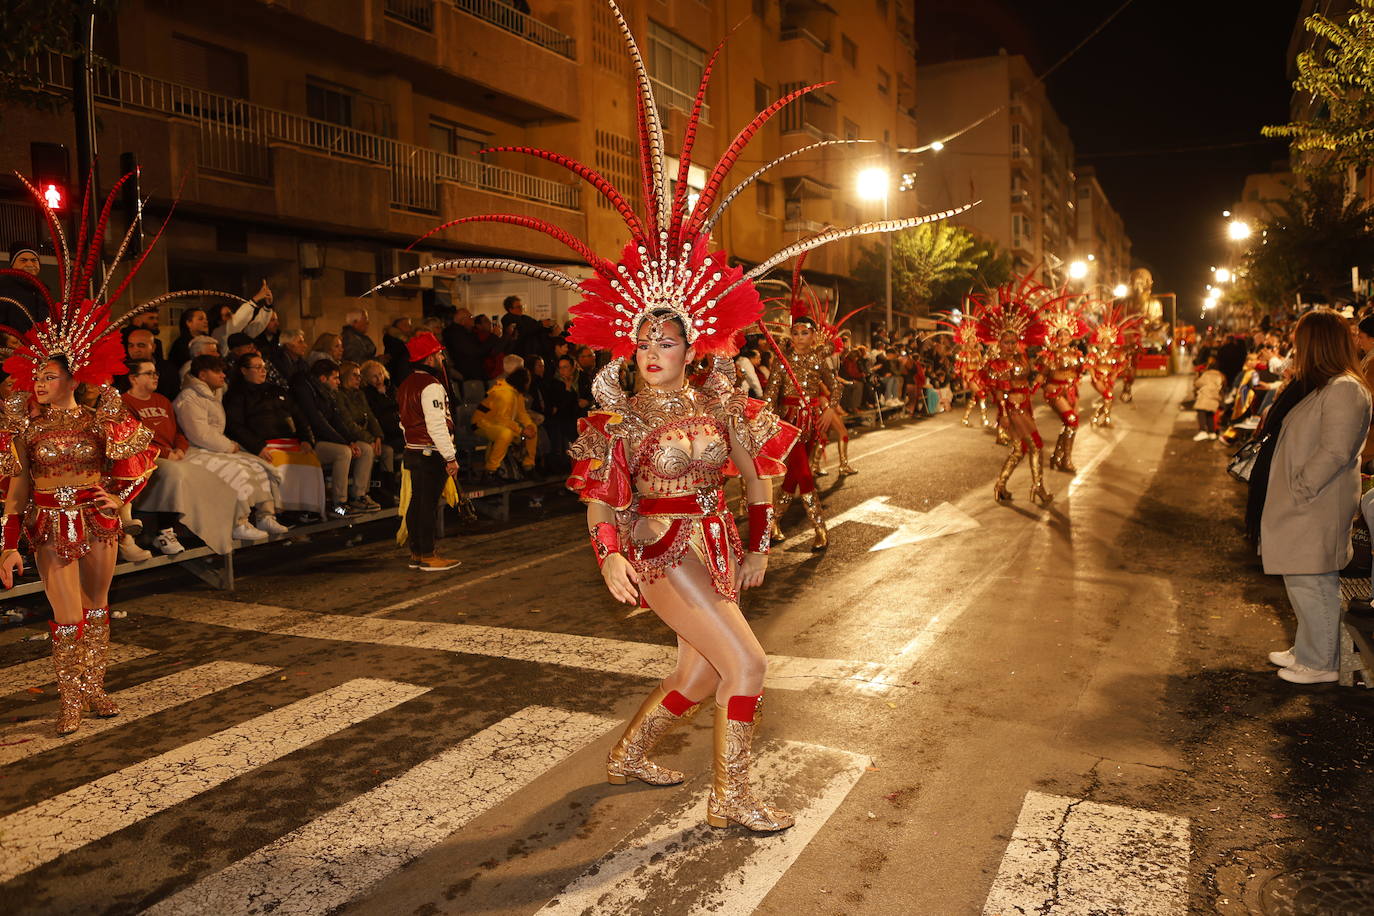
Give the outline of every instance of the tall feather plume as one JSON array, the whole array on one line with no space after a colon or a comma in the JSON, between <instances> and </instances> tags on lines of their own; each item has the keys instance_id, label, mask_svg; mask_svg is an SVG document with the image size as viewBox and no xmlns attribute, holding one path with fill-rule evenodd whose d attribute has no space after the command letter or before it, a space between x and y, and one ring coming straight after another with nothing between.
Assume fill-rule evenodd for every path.
<instances>
[{"instance_id":1,"label":"tall feather plume","mask_svg":"<svg viewBox=\"0 0 1374 916\"><path fill-rule=\"evenodd\" d=\"M392 278L375 286L362 295L367 296L420 275L441 270L500 270L550 282L571 291L580 290L578 281L560 272L510 259L467 257L445 260L426 265Z\"/></svg>"},{"instance_id":2,"label":"tall feather plume","mask_svg":"<svg viewBox=\"0 0 1374 916\"><path fill-rule=\"evenodd\" d=\"M722 39L705 64L697 93L684 132L684 137L679 158L679 166L676 187L674 195L669 236L675 243L681 241L681 228L687 202L692 150L694 145L706 93L713 68L725 44L726 39Z\"/></svg>"},{"instance_id":3,"label":"tall feather plume","mask_svg":"<svg viewBox=\"0 0 1374 916\"><path fill-rule=\"evenodd\" d=\"M103 276L101 285L95 297L96 300L104 301L111 281L119 264L123 261L125 255L136 233L142 226L142 218L143 202L140 202L136 215L132 218L117 250Z\"/></svg>"},{"instance_id":4,"label":"tall feather plume","mask_svg":"<svg viewBox=\"0 0 1374 916\"><path fill-rule=\"evenodd\" d=\"M701 225L701 234L709 234L730 204L741 192L772 168L792 158L820 148L836 145L848 145L873 143L877 141L858 139L854 140L827 140L807 145L776 158L757 169L735 187L723 198L714 211Z\"/></svg>"},{"instance_id":5,"label":"tall feather plume","mask_svg":"<svg viewBox=\"0 0 1374 916\"><path fill-rule=\"evenodd\" d=\"M186 298L204 299L209 298L221 298L236 302L244 302L244 296L222 291L207 289L195 289L164 293L146 301L126 311L112 326L117 329L127 324L136 316L158 308L168 302Z\"/></svg>"},{"instance_id":6,"label":"tall feather plume","mask_svg":"<svg viewBox=\"0 0 1374 916\"><path fill-rule=\"evenodd\" d=\"M663 170L664 137L662 125L651 83L643 57L628 24L615 0L607 0L619 28L626 42L633 66L638 90L637 101L641 132L642 166L644 173L646 215L652 231L648 237L651 242L651 250L657 251L657 233L667 230L668 201L666 194L666 180Z\"/></svg>"},{"instance_id":7,"label":"tall feather plume","mask_svg":"<svg viewBox=\"0 0 1374 916\"><path fill-rule=\"evenodd\" d=\"M79 243L78 251L86 250L86 257L76 274L74 281L76 294L85 297L89 295L89 286L99 262L103 247L104 239L113 206L118 197L120 189L136 172L129 172L120 178L110 190L87 246L84 250ZM83 205L83 222L87 218Z\"/></svg>"},{"instance_id":8,"label":"tall feather plume","mask_svg":"<svg viewBox=\"0 0 1374 916\"><path fill-rule=\"evenodd\" d=\"M425 239L439 232L457 225L473 222L494 222L510 224L532 229L545 234L565 245L582 257L587 264L600 272L614 272L614 266L604 258L596 254L586 243L549 222L537 218L514 214L484 214L454 219L432 229L408 246L408 250Z\"/></svg>"},{"instance_id":9,"label":"tall feather plume","mask_svg":"<svg viewBox=\"0 0 1374 916\"><path fill-rule=\"evenodd\" d=\"M50 208L45 205L45 200L41 192L20 173L14 172L38 204L54 243L54 254L61 283L57 300L66 302L71 294L71 256L64 233L59 222Z\"/></svg>"},{"instance_id":10,"label":"tall feather plume","mask_svg":"<svg viewBox=\"0 0 1374 916\"><path fill-rule=\"evenodd\" d=\"M516 146L502 146L483 149L481 153L496 152L515 152L544 159L569 170L592 185L619 213L633 236L645 236L644 227L638 216L619 190L595 170L571 158L549 151L530 147Z\"/></svg>"}]
</instances>

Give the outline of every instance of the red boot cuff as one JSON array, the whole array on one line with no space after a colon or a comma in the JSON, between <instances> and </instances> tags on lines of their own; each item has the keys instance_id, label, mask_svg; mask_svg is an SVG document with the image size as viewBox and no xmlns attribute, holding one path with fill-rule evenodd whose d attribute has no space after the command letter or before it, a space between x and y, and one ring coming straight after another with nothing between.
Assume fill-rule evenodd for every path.
<instances>
[{"instance_id":1,"label":"red boot cuff","mask_svg":"<svg viewBox=\"0 0 1374 916\"><path fill-rule=\"evenodd\" d=\"M661 705L675 716L681 716L697 704L675 690L670 692L661 700Z\"/></svg>"},{"instance_id":2,"label":"red boot cuff","mask_svg":"<svg viewBox=\"0 0 1374 916\"><path fill-rule=\"evenodd\" d=\"M727 710L727 718L734 721L749 722L754 722L757 707L763 695L756 696L733 696L729 698Z\"/></svg>"}]
</instances>

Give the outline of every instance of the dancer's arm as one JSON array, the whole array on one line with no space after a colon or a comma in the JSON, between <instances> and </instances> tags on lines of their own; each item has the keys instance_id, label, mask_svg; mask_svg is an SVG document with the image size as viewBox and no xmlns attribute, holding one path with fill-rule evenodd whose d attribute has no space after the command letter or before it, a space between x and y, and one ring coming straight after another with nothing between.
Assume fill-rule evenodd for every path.
<instances>
[{"instance_id":1,"label":"dancer's arm","mask_svg":"<svg viewBox=\"0 0 1374 916\"><path fill-rule=\"evenodd\" d=\"M620 550L619 537L614 511L606 504L593 501L588 503L588 530L603 579L614 598L618 601L633 605L638 604L638 575Z\"/></svg>"},{"instance_id":2,"label":"dancer's arm","mask_svg":"<svg viewBox=\"0 0 1374 916\"><path fill-rule=\"evenodd\" d=\"M0 543L0 584L6 589L13 587L15 574L23 574L22 556L17 549L22 522L21 512L28 504L31 487L26 450L22 448L15 448L21 472L10 478L9 488L4 503L4 511L0 526L3 530Z\"/></svg>"},{"instance_id":3,"label":"dancer's arm","mask_svg":"<svg viewBox=\"0 0 1374 916\"><path fill-rule=\"evenodd\" d=\"M731 458L739 472L747 502L750 506L763 505L772 506L772 487L770 482L758 475L753 457L743 445L736 441L732 441ZM767 531L753 531L753 525L763 523L754 518L755 512L750 511L749 548L736 572L737 588L757 587L763 583L767 565L767 554L753 549L758 544L767 544Z\"/></svg>"}]
</instances>

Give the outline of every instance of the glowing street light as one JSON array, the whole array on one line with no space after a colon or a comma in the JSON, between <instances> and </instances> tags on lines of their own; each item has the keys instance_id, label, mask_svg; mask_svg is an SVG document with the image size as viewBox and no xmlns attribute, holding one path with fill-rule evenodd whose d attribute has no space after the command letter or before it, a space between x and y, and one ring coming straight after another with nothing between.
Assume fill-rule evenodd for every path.
<instances>
[{"instance_id":1,"label":"glowing street light","mask_svg":"<svg viewBox=\"0 0 1374 916\"><path fill-rule=\"evenodd\" d=\"M861 198L868 201L882 201L883 219L889 218L889 195L892 177L888 169L881 167L870 167L862 170L857 174L856 189ZM891 337L894 333L893 318L892 273L892 233L884 233L885 261L885 325L887 334Z\"/></svg>"},{"instance_id":2,"label":"glowing street light","mask_svg":"<svg viewBox=\"0 0 1374 916\"><path fill-rule=\"evenodd\" d=\"M1080 260L1075 260L1068 265L1068 275L1071 279L1080 280L1086 277L1089 269L1087 262Z\"/></svg>"},{"instance_id":3,"label":"glowing street light","mask_svg":"<svg viewBox=\"0 0 1374 916\"><path fill-rule=\"evenodd\" d=\"M1229 283L1233 278L1233 274L1229 269L1222 267L1215 270L1215 277L1218 283Z\"/></svg>"},{"instance_id":4,"label":"glowing street light","mask_svg":"<svg viewBox=\"0 0 1374 916\"><path fill-rule=\"evenodd\" d=\"M886 200L888 196L890 187L890 175L887 169L879 167L870 167L858 172L856 186L858 194L862 199L871 201Z\"/></svg>"},{"instance_id":5,"label":"glowing street light","mask_svg":"<svg viewBox=\"0 0 1374 916\"><path fill-rule=\"evenodd\" d=\"M1249 224L1243 220L1239 219L1233 219L1228 225L1227 232L1230 239L1234 241L1243 241L1251 236L1252 230Z\"/></svg>"},{"instance_id":6,"label":"glowing street light","mask_svg":"<svg viewBox=\"0 0 1374 916\"><path fill-rule=\"evenodd\" d=\"M937 152L943 150L945 144L941 141L937 140L930 143L930 150Z\"/></svg>"},{"instance_id":7,"label":"glowing street light","mask_svg":"<svg viewBox=\"0 0 1374 916\"><path fill-rule=\"evenodd\" d=\"M1129 292L1128 286L1124 283L1118 283L1112 290L1114 298L1123 298L1127 296Z\"/></svg>"}]
</instances>

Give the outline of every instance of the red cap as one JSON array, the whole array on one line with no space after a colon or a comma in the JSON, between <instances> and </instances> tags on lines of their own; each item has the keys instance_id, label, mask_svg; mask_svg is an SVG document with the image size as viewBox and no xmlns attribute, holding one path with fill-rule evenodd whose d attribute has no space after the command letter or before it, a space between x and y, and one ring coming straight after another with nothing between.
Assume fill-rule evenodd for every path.
<instances>
[{"instance_id":1,"label":"red cap","mask_svg":"<svg viewBox=\"0 0 1374 916\"><path fill-rule=\"evenodd\" d=\"M419 362L433 354L442 350L443 346L433 334L427 331L414 334L406 343L410 362Z\"/></svg>"}]
</instances>

